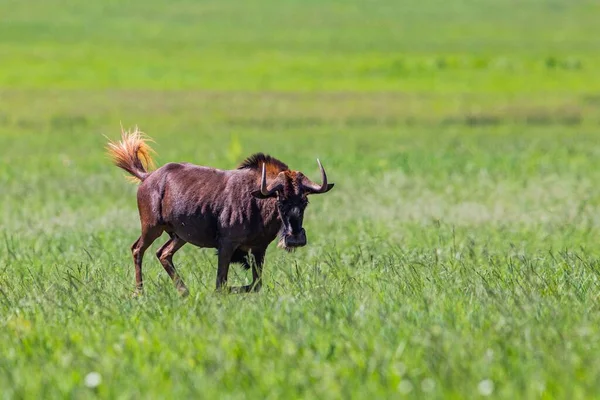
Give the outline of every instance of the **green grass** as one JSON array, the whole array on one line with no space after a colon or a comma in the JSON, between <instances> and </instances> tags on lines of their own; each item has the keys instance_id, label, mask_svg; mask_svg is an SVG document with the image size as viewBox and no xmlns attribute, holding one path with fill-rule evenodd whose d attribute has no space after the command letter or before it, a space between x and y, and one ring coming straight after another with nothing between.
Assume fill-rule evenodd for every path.
<instances>
[{"instance_id":1,"label":"green grass","mask_svg":"<svg viewBox=\"0 0 600 400\"><path fill-rule=\"evenodd\" d=\"M2 398L394 398L402 396L418 398L593 398L600 389L599 297L600 265L600 180L598 38L599 7L595 1L459 1L393 2L289 1L133 2L5 1L0 4L0 219L0 391ZM253 151L269 152L317 180L319 156L336 187L326 195L312 197L305 219L309 245L290 255L271 246L267 254L263 290L260 294L223 296L215 293L216 259L213 251L184 246L174 260L192 295L181 300L153 254L166 238L159 239L145 257L146 295L133 300L133 265L129 248L140 232L134 190L104 154L105 135L117 139L121 125L137 125L155 140L158 164L181 160L230 169ZM236 266L230 270L231 284L248 283L250 275ZM96 371L103 381L95 388L86 387L85 377Z\"/></svg>"},{"instance_id":2,"label":"green grass","mask_svg":"<svg viewBox=\"0 0 600 400\"><path fill-rule=\"evenodd\" d=\"M101 89L107 87L170 90L175 89L319 91L323 90L472 92L499 93L560 91L585 92L600 90L600 81L596 72L600 66L600 30L596 21L600 10L598 2L590 0L566 1L464 0L448 3L442 0L425 0L417 6L407 1L322 1L288 0L276 3L272 0L234 1L106 1L94 4L71 0L40 0L32 2L5 0L0 6L3 22L0 26L0 56L3 62L0 84L5 87Z\"/></svg>"}]
</instances>

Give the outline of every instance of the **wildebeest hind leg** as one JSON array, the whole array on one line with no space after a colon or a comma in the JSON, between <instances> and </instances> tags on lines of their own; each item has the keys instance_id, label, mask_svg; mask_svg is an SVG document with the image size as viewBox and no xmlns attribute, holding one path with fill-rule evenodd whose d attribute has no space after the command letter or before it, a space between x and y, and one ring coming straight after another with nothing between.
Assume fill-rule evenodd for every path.
<instances>
[{"instance_id":1,"label":"wildebeest hind leg","mask_svg":"<svg viewBox=\"0 0 600 400\"><path fill-rule=\"evenodd\" d=\"M187 243L187 242L175 235L172 235L170 239L157 251L156 255L167 273L173 281L180 294L185 297L189 295L189 291L181 278L177 272L172 260L174 253L178 251L181 247Z\"/></svg>"},{"instance_id":2,"label":"wildebeest hind leg","mask_svg":"<svg viewBox=\"0 0 600 400\"><path fill-rule=\"evenodd\" d=\"M262 249L260 250L256 250L252 252L254 257L254 261L252 264L253 281L251 285L253 291L257 292L261 290L262 284L262 272L264 260L266 249Z\"/></svg>"},{"instance_id":3,"label":"wildebeest hind leg","mask_svg":"<svg viewBox=\"0 0 600 400\"><path fill-rule=\"evenodd\" d=\"M140 294L143 290L142 259L146 250L162 233L162 228L154 227L142 232L142 234L131 247L135 268L136 290L136 294Z\"/></svg>"}]
</instances>

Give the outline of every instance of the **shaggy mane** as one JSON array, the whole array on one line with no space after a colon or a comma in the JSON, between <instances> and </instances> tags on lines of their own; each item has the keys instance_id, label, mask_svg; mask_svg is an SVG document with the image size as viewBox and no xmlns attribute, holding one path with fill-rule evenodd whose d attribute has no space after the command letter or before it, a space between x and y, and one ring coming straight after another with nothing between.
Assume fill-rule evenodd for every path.
<instances>
[{"instance_id":1,"label":"shaggy mane","mask_svg":"<svg viewBox=\"0 0 600 400\"><path fill-rule=\"evenodd\" d=\"M260 171L262 168L263 163L266 164L266 168L269 173L276 173L287 170L289 169L287 165L279 160L263 153L255 153L244 160L238 167L238 169L254 169Z\"/></svg>"}]
</instances>

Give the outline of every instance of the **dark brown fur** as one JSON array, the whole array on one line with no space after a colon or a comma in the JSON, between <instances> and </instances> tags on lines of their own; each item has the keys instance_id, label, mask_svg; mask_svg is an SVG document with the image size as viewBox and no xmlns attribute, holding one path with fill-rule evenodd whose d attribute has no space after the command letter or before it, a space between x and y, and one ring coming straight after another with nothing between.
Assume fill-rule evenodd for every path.
<instances>
[{"instance_id":1,"label":"dark brown fur","mask_svg":"<svg viewBox=\"0 0 600 400\"><path fill-rule=\"evenodd\" d=\"M165 231L171 237L158 251L156 255L180 292L186 296L188 290L176 271L172 261L173 254L188 242L202 248L217 248L218 264L216 284L217 290L226 287L229 264L233 262L241 263L247 268L252 267L253 281L251 285L231 289L237 291L260 291L262 267L267 246L280 234L280 246L289 250L296 246L303 246L306 242L302 221L308 194L314 193L305 188L306 182L315 185L297 171L291 171L283 162L262 153L255 154L248 158L235 170L223 170L186 163L169 163L150 173L145 166L151 163L150 149L137 129L134 133L123 133L121 142L111 142L108 149L116 165L128 172L140 181L137 197L142 230L140 238L132 245L132 252L135 265L137 290L143 289L142 260L145 250ZM261 173L264 163L268 182L281 182L281 188L276 195L265 197L260 195ZM329 184L324 192L329 190L334 184Z\"/></svg>"}]
</instances>

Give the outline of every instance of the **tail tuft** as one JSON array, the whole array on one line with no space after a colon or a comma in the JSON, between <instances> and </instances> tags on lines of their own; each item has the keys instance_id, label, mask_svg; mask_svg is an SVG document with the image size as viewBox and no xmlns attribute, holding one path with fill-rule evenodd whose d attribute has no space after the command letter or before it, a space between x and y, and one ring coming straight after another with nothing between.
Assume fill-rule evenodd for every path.
<instances>
[{"instance_id":1,"label":"tail tuft","mask_svg":"<svg viewBox=\"0 0 600 400\"><path fill-rule=\"evenodd\" d=\"M132 181L143 181L149 174L149 169L154 169L154 164L150 155L154 152L147 143L150 139L136 127L134 132L121 130L121 141L115 142L110 140L107 146L107 150L115 165L131 174Z\"/></svg>"}]
</instances>

